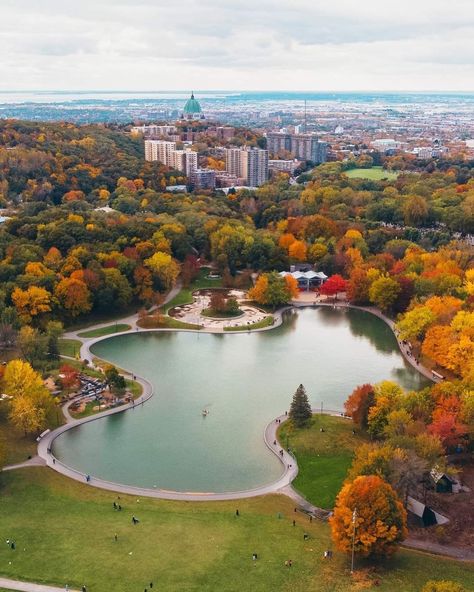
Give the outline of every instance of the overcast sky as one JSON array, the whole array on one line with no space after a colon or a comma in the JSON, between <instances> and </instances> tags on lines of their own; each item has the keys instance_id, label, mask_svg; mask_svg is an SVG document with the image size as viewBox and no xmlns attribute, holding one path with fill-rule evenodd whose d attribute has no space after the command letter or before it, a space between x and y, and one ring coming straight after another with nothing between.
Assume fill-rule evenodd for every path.
<instances>
[{"instance_id":1,"label":"overcast sky","mask_svg":"<svg viewBox=\"0 0 474 592\"><path fill-rule=\"evenodd\" d=\"M474 0L261 0L0 0L0 89L43 89L164 90L169 89L316 90L474 90Z\"/></svg>"}]
</instances>

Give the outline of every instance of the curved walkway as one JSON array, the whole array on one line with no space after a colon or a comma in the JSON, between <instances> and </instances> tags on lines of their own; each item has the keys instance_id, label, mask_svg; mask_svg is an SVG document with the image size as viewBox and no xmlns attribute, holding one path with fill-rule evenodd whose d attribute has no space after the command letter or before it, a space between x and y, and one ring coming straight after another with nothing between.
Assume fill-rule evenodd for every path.
<instances>
[{"instance_id":1,"label":"curved walkway","mask_svg":"<svg viewBox=\"0 0 474 592\"><path fill-rule=\"evenodd\" d=\"M9 590L24 592L64 592L65 587L58 588L58 587L37 584L29 582L23 582L11 579L4 578L0 577L0 587ZM74 592L74 589L68 588L70 592Z\"/></svg>"}]
</instances>

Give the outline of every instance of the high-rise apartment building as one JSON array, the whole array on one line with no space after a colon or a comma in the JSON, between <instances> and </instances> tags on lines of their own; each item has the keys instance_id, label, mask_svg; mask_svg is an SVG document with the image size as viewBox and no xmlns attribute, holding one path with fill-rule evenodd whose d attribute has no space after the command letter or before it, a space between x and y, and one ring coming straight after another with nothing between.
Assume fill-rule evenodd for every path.
<instances>
[{"instance_id":1,"label":"high-rise apartment building","mask_svg":"<svg viewBox=\"0 0 474 592\"><path fill-rule=\"evenodd\" d=\"M267 147L269 152L275 154L279 154L283 152L287 152L297 159L307 161L311 161L317 164L327 161L327 143L319 141L316 136L309 134L292 134L284 132L271 132L267 134Z\"/></svg>"},{"instance_id":2,"label":"high-rise apartment building","mask_svg":"<svg viewBox=\"0 0 474 592\"><path fill-rule=\"evenodd\" d=\"M247 184L253 187L257 187L268 181L268 151L255 148L231 148L226 150L226 171L233 176L246 179Z\"/></svg>"},{"instance_id":3,"label":"high-rise apartment building","mask_svg":"<svg viewBox=\"0 0 474 592\"><path fill-rule=\"evenodd\" d=\"M150 161L157 161L168 166L173 166L172 160L171 153L176 150L176 143L160 140L145 140L145 160Z\"/></svg>"},{"instance_id":4,"label":"high-rise apartment building","mask_svg":"<svg viewBox=\"0 0 474 592\"><path fill-rule=\"evenodd\" d=\"M186 150L176 150L171 153L172 163L170 166L177 170L185 173L189 177L193 171L197 170L198 162L198 157L197 152L188 149Z\"/></svg>"},{"instance_id":5,"label":"high-rise apartment building","mask_svg":"<svg viewBox=\"0 0 474 592\"><path fill-rule=\"evenodd\" d=\"M215 189L216 185L216 171L212 169L197 169L191 173L190 177L191 185L194 190L203 189Z\"/></svg>"}]
</instances>

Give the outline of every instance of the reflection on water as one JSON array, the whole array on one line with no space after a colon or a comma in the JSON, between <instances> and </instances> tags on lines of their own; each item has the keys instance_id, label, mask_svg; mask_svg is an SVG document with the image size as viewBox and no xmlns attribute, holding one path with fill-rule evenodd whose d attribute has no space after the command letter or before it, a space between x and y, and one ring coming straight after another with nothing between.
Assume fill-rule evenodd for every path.
<instances>
[{"instance_id":1,"label":"reflection on water","mask_svg":"<svg viewBox=\"0 0 474 592\"><path fill-rule=\"evenodd\" d=\"M281 475L281 464L265 447L262 436L265 425L287 408L298 384L304 383L314 408L341 409L349 393L359 384L387 379L397 380L406 389L418 388L426 383L414 369L403 360L391 331L381 320L363 311L321 308L287 312L281 327L267 332L226 334L174 333L131 334L111 338L94 345L94 354L130 369L150 380L155 385L155 396L144 405L122 414L84 425L61 436L55 441L54 450L59 458L83 472L109 480L142 486L195 491L226 491L247 489L271 482ZM209 408L209 415L202 417L203 407Z\"/></svg>"}]
</instances>

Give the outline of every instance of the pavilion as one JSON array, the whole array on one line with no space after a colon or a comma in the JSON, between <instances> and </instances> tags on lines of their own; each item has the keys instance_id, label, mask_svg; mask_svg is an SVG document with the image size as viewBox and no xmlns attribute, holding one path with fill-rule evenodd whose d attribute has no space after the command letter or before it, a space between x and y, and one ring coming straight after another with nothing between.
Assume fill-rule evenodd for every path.
<instances>
[{"instance_id":1,"label":"pavilion","mask_svg":"<svg viewBox=\"0 0 474 592\"><path fill-rule=\"evenodd\" d=\"M319 287L327 280L328 276L322 272L315 272L314 270L302 271L295 270L295 271L286 272L284 271L279 274L282 277L291 276L297 280L299 289L302 290L309 291L312 289Z\"/></svg>"}]
</instances>

